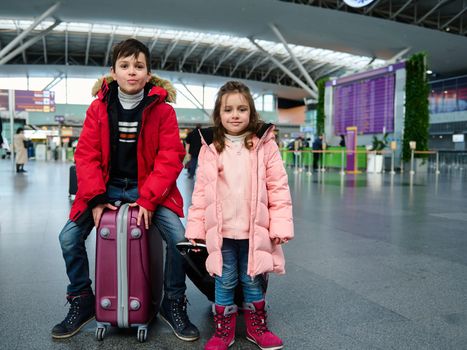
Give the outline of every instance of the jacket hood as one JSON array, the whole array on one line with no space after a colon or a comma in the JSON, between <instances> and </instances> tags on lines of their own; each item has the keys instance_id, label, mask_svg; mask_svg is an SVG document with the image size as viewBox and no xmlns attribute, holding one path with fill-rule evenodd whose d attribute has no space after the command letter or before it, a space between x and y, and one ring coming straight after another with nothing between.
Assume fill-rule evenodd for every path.
<instances>
[{"instance_id":1,"label":"jacket hood","mask_svg":"<svg viewBox=\"0 0 467 350\"><path fill-rule=\"evenodd\" d=\"M170 81L161 78L155 75L152 75L149 83L157 87L164 89L167 93L165 100L167 102L174 103L176 100L176 90ZM114 81L113 77L109 74L108 76L102 77L97 80L92 89L92 96L95 97L99 94L99 91L105 91L110 83Z\"/></svg>"},{"instance_id":2,"label":"jacket hood","mask_svg":"<svg viewBox=\"0 0 467 350\"><path fill-rule=\"evenodd\" d=\"M264 138L263 142L275 137L273 131L275 128L274 124L270 123L264 123L256 133L256 135L260 140ZM213 127L208 127L210 128L204 128L199 130L200 133L202 138L207 145L209 145L213 142L214 132Z\"/></svg>"}]
</instances>

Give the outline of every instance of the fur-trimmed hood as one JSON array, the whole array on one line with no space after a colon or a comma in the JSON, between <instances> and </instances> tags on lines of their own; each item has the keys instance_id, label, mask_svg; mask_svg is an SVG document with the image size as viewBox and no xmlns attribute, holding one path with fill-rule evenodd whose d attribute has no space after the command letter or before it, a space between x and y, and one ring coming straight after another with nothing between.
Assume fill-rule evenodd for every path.
<instances>
[{"instance_id":1,"label":"fur-trimmed hood","mask_svg":"<svg viewBox=\"0 0 467 350\"><path fill-rule=\"evenodd\" d=\"M176 99L176 90L170 81L161 78L153 74L149 82L150 83L157 87L163 88L167 93L166 102L175 103ZM97 80L92 89L92 97L96 97L101 89L103 89L104 79L107 85L114 81L113 77L109 74L108 76L102 77Z\"/></svg>"}]
</instances>

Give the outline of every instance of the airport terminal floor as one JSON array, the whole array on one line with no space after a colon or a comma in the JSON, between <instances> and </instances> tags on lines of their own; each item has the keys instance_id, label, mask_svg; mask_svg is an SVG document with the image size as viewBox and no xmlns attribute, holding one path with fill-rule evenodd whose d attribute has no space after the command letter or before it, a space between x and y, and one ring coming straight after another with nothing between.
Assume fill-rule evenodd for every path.
<instances>
[{"instance_id":1,"label":"airport terminal floor","mask_svg":"<svg viewBox=\"0 0 467 350\"><path fill-rule=\"evenodd\" d=\"M467 174L459 170L436 174L365 174L340 176L336 171L314 174L296 173L289 169L289 179L294 205L295 239L285 246L287 275L271 276L267 295L270 328L283 338L286 349L424 349L467 349L467 189ZM50 329L66 315L65 294L67 280L58 240L58 234L66 220L70 205L68 197L68 179L69 163L30 161L26 166L28 173L15 175L10 160L0 160L0 349L201 349L214 330L208 299L188 281L189 315L201 331L201 339L191 344L178 340L166 324L157 318L151 323L147 343L138 343L134 329L127 331L111 330L101 343L94 338L95 322L91 322L79 333L70 339L58 341L51 338ZM239 322L235 344L230 349L254 349L258 348L246 340L243 322ZM178 182L187 204L194 184L183 171ZM95 237L91 234L87 242L91 268L94 262Z\"/></svg>"}]
</instances>

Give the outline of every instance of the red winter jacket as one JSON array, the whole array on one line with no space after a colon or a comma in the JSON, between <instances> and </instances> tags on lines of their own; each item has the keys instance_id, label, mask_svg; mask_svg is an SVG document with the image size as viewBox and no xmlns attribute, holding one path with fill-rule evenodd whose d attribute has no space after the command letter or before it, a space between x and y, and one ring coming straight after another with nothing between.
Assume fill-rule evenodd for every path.
<instances>
[{"instance_id":1,"label":"red winter jacket","mask_svg":"<svg viewBox=\"0 0 467 350\"><path fill-rule=\"evenodd\" d=\"M185 151L181 141L175 111L166 101L173 102L175 97L175 91L170 82L153 76L150 83L154 85L149 91L148 97L157 97L145 107L142 116L142 122L137 147L138 179L138 188L139 196L137 203L148 210L154 211L158 205L167 207L183 218L183 199L176 185L176 180L183 167L182 162L185 155ZM91 104L87 111L83 127L75 154L78 183L78 191L70 213L70 220L75 221L88 209L88 202L95 197L106 192L106 185L109 179L109 170L111 157L110 148L110 133L107 97L109 90L108 84L113 80L108 77L97 82L100 88L92 93L98 97Z\"/></svg>"}]
</instances>

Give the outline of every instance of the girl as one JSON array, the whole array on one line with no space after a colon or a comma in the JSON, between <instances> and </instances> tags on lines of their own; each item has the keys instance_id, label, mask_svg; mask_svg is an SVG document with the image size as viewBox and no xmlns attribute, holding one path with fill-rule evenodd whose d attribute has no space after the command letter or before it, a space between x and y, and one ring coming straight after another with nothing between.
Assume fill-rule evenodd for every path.
<instances>
[{"instance_id":1,"label":"girl","mask_svg":"<svg viewBox=\"0 0 467 350\"><path fill-rule=\"evenodd\" d=\"M284 259L281 244L293 238L292 206L287 177L273 133L274 126L260 122L249 88L240 82L231 81L222 86L218 93L213 114L214 128L202 130L203 144L198 158L199 166L185 234L192 244L196 245L195 239L205 240L209 254L206 263L207 272L215 276L215 304L213 310L216 330L214 335L205 346L205 350L226 349L234 343L237 307L234 303L234 290L239 280L242 286L244 297L243 306L248 340L256 344L262 349L281 349L283 344L280 338L268 330L266 323L266 310L260 275L269 272L284 273Z\"/></svg>"}]
</instances>

